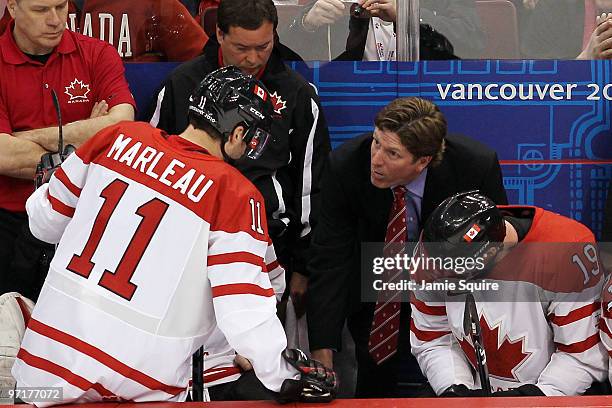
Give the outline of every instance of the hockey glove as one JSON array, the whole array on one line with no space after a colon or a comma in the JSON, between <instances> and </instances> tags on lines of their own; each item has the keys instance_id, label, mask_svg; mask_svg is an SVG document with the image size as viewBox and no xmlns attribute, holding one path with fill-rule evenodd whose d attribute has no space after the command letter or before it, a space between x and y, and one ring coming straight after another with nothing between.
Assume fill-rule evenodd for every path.
<instances>
[{"instance_id":1,"label":"hockey glove","mask_svg":"<svg viewBox=\"0 0 612 408\"><path fill-rule=\"evenodd\" d=\"M333 370L327 368L319 362L309 358L299 349L286 349L282 354L284 359L300 372L300 378L296 380L292 379L288 379L284 380L277 398L278 402L282 403L295 402L299 401L304 402L329 402L335 398L338 386L335 373Z\"/></svg>"},{"instance_id":2,"label":"hockey glove","mask_svg":"<svg viewBox=\"0 0 612 408\"><path fill-rule=\"evenodd\" d=\"M484 392L480 389L469 389L466 385L462 384L454 384L445 390L439 397L479 397L484 396Z\"/></svg>"},{"instance_id":3,"label":"hockey glove","mask_svg":"<svg viewBox=\"0 0 612 408\"><path fill-rule=\"evenodd\" d=\"M62 153L54 152L45 153L45 154L41 156L41 159L37 166L35 181L35 187L37 188L48 182L55 171L66 159L69 155L75 151L74 145L67 145Z\"/></svg>"},{"instance_id":4,"label":"hockey glove","mask_svg":"<svg viewBox=\"0 0 612 408\"><path fill-rule=\"evenodd\" d=\"M519 387L510 389L505 391L497 391L492 394L493 397L506 397L529 396L546 396L536 385L530 384L526 384ZM455 384L447 389L439 397L480 397L485 395L481 389L473 390L462 384L459 385Z\"/></svg>"},{"instance_id":5,"label":"hockey glove","mask_svg":"<svg viewBox=\"0 0 612 408\"><path fill-rule=\"evenodd\" d=\"M536 385L530 384L526 384L516 388L512 388L506 391L502 391L494 392L491 396L498 397L505 397L528 396L546 396Z\"/></svg>"}]
</instances>

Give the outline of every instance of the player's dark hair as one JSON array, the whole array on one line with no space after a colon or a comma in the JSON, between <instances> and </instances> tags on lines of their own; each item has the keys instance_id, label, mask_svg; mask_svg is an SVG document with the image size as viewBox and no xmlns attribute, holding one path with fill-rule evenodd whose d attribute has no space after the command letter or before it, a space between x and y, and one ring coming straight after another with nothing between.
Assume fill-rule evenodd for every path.
<instances>
[{"instance_id":1,"label":"player's dark hair","mask_svg":"<svg viewBox=\"0 0 612 408\"><path fill-rule=\"evenodd\" d=\"M201 117L190 112L188 115L189 124L190 124L196 129L202 130L208 134L212 139L223 141L223 137L220 132L215 129L210 123Z\"/></svg>"},{"instance_id":2,"label":"player's dark hair","mask_svg":"<svg viewBox=\"0 0 612 408\"><path fill-rule=\"evenodd\" d=\"M445 138L447 131L447 121L436 105L427 100L415 97L408 97L395 99L380 111L375 118L375 126L380 130L392 132L398 135L402 143L416 159L426 156L433 156L430 166L435 167L441 162L445 148Z\"/></svg>"},{"instance_id":3,"label":"player's dark hair","mask_svg":"<svg viewBox=\"0 0 612 408\"><path fill-rule=\"evenodd\" d=\"M217 12L217 25L223 33L228 33L231 26L239 27L248 30L255 30L261 27L267 21L273 24L275 30L278 23L278 17L276 8L272 0L221 0Z\"/></svg>"}]
</instances>

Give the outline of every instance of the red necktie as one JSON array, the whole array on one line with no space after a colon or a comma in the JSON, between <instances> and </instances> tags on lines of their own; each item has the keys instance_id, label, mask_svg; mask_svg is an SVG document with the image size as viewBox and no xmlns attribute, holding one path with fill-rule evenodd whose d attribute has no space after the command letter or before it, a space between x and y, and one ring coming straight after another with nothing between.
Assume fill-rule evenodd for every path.
<instances>
[{"instance_id":1,"label":"red necktie","mask_svg":"<svg viewBox=\"0 0 612 408\"><path fill-rule=\"evenodd\" d=\"M396 353L398 344L399 334L401 292L379 291L369 338L368 349L374 361L379 365ZM403 185L393 188L394 198L393 206L390 213L385 240L385 246L383 251L384 257L392 257L399 253L403 252L407 234L406 221L406 202L405 197L406 189ZM400 281L402 270L386 270L382 276L384 282Z\"/></svg>"}]
</instances>

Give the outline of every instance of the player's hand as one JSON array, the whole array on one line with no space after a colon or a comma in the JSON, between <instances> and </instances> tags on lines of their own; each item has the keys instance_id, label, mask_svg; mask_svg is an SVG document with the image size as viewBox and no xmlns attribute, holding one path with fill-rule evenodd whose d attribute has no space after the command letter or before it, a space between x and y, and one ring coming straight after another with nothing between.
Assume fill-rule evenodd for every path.
<instances>
[{"instance_id":1,"label":"player's hand","mask_svg":"<svg viewBox=\"0 0 612 408\"><path fill-rule=\"evenodd\" d=\"M396 22L397 19L396 4L395 0L359 0L358 3L361 7L369 12L373 17L377 17L385 21L390 22Z\"/></svg>"},{"instance_id":2,"label":"player's hand","mask_svg":"<svg viewBox=\"0 0 612 408\"><path fill-rule=\"evenodd\" d=\"M479 389L469 389L466 385L462 384L455 384L447 388L441 395L440 393L439 397L449 398L447 397L479 397L484 396L483 390Z\"/></svg>"},{"instance_id":3,"label":"player's hand","mask_svg":"<svg viewBox=\"0 0 612 408\"><path fill-rule=\"evenodd\" d=\"M306 296L308 280L308 277L305 276L298 272L293 271L290 282L290 295L296 314L296 318L301 318L305 314L306 310Z\"/></svg>"},{"instance_id":4,"label":"player's hand","mask_svg":"<svg viewBox=\"0 0 612 408\"><path fill-rule=\"evenodd\" d=\"M298 371L300 375L300 379L288 379L284 380L278 398L279 403L298 402L296 401L321 403L322 402L329 402L335 398L338 387L335 372L317 361L309 358L300 350L296 349L286 349L282 354L284 359Z\"/></svg>"},{"instance_id":5,"label":"player's hand","mask_svg":"<svg viewBox=\"0 0 612 408\"><path fill-rule=\"evenodd\" d=\"M253 367L249 360L242 356L237 354L234 359L234 365L238 367L243 371L248 371L253 370Z\"/></svg>"},{"instance_id":6,"label":"player's hand","mask_svg":"<svg viewBox=\"0 0 612 408\"><path fill-rule=\"evenodd\" d=\"M505 391L498 391L493 393L492 396L497 397L505 397L528 396L546 396L536 385L532 384L526 384L519 387L510 389Z\"/></svg>"},{"instance_id":7,"label":"player's hand","mask_svg":"<svg viewBox=\"0 0 612 408\"><path fill-rule=\"evenodd\" d=\"M107 115L108 113L108 105L106 101L105 100L101 100L101 101L95 103L90 114L90 118L95 118Z\"/></svg>"},{"instance_id":8,"label":"player's hand","mask_svg":"<svg viewBox=\"0 0 612 408\"><path fill-rule=\"evenodd\" d=\"M326 24L332 24L343 15L345 8L344 3L340 0L318 0L314 5L307 13L302 20L305 29L309 31L313 31Z\"/></svg>"}]
</instances>

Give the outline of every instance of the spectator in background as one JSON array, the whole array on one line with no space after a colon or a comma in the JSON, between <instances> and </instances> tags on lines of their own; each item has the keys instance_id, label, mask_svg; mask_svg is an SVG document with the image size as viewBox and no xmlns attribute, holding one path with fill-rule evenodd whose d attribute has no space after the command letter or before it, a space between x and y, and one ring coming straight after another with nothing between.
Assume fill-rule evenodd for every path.
<instances>
[{"instance_id":1,"label":"spectator in background","mask_svg":"<svg viewBox=\"0 0 612 408\"><path fill-rule=\"evenodd\" d=\"M308 258L310 234L319 212L319 182L325 161L331 148L327 126L315 87L283 63L274 39L274 33L277 23L277 11L272 0L224 0L219 4L216 39L211 38L206 45L203 55L178 67L165 82L158 96L151 123L171 134L178 134L187 127L187 107L189 94L205 75L221 66L234 65L246 73L257 76L269 90L278 117L272 128L272 135L277 141L256 161L246 159L237 163L237 168L254 183L264 197L270 233L280 263L287 270L291 288L304 287L305 264Z\"/></svg>"},{"instance_id":2,"label":"spectator in background","mask_svg":"<svg viewBox=\"0 0 612 408\"><path fill-rule=\"evenodd\" d=\"M0 39L0 293L16 291L30 298L36 299L45 276L52 253L52 247L37 240L30 234L25 209L25 201L34 189L33 181L36 167L43 153L57 151L58 145L57 115L52 100L51 89L57 93L62 114L64 142L79 146L99 130L121 120L133 120L135 103L126 82L123 65L114 48L103 42L66 30L68 0L8 0L8 10L13 20Z\"/></svg>"},{"instance_id":3,"label":"spectator in background","mask_svg":"<svg viewBox=\"0 0 612 408\"><path fill-rule=\"evenodd\" d=\"M398 98L388 105L376 116L374 133L360 136L346 142L331 153L322 182L319 222L313 233L311 257L308 264L308 322L310 347L314 358L331 367L333 363L333 351L341 349L341 333L346 320L355 343L358 366L356 396L362 398L396 397L400 395L397 385L400 370L407 374L405 380L417 385L425 382L416 361L411 355L409 337L410 307L407 302L387 302L396 309L385 311L385 306L364 299L363 288L371 284L367 279L373 275L361 275L362 243L389 243L401 237L401 242L416 241L422 225L434 208L449 195L465 190L478 189L485 191L500 204L507 203L500 166L495 152L474 140L455 135L448 135L445 117L432 102L418 98ZM424 390L412 388L409 395L419 395ZM382 333L388 337L377 338Z\"/></svg>"},{"instance_id":4,"label":"spectator in background","mask_svg":"<svg viewBox=\"0 0 612 408\"><path fill-rule=\"evenodd\" d=\"M587 41L585 47L577 59L612 59L612 13L604 13L596 17L595 23L595 27L592 32Z\"/></svg>"},{"instance_id":5,"label":"spectator in background","mask_svg":"<svg viewBox=\"0 0 612 408\"><path fill-rule=\"evenodd\" d=\"M285 32L281 32L281 39L307 59L366 60L395 60L395 23L397 17L395 0L359 0L357 4L361 6L361 12L357 12L354 5L338 0L318 0L307 6L304 13L296 18L290 28ZM475 9L474 0L422 0L420 4L421 22L429 25L437 32L448 39L454 49L454 54L461 58L477 58L484 47L484 37L480 27L480 21ZM423 59L435 59L435 55L429 54L429 49L421 44ZM322 44L314 51L302 47L313 47L313 44Z\"/></svg>"},{"instance_id":6,"label":"spectator in background","mask_svg":"<svg viewBox=\"0 0 612 408\"><path fill-rule=\"evenodd\" d=\"M609 31L612 25L602 25L607 16L601 17L601 13L612 9L612 1L608 0L511 0L515 3L518 12L521 48L521 53L524 58L533 59L599 59L608 57L603 51L611 47L606 43L602 45L602 40L608 39L612 35Z\"/></svg>"},{"instance_id":7,"label":"spectator in background","mask_svg":"<svg viewBox=\"0 0 612 408\"><path fill-rule=\"evenodd\" d=\"M133 62L152 61L187 61L201 54L204 46L208 38L203 29L195 20L179 0L142 0L134 1L112 0L85 0L77 18L78 24L77 28L82 34L108 42L116 48L121 58L125 61ZM71 29L75 31L75 22L70 21Z\"/></svg>"}]
</instances>

